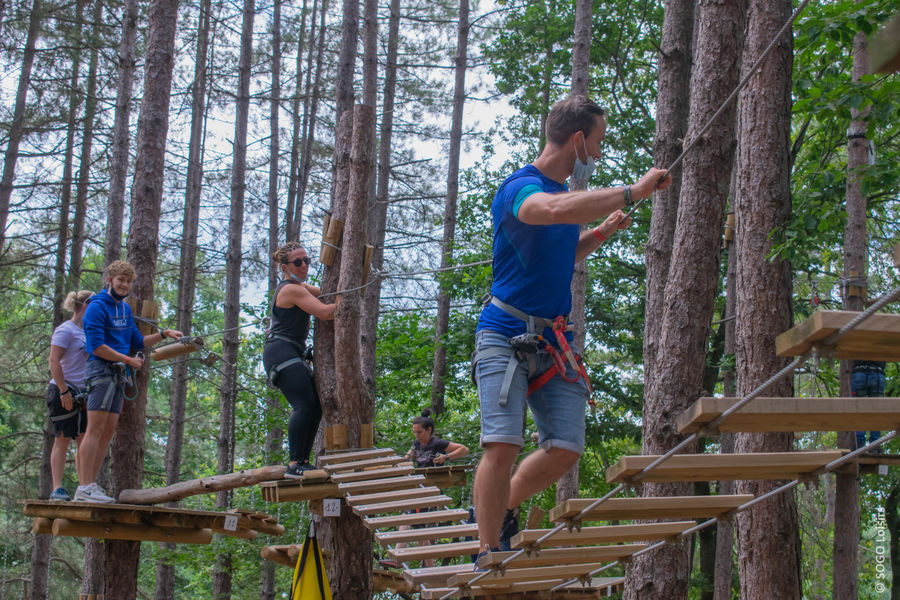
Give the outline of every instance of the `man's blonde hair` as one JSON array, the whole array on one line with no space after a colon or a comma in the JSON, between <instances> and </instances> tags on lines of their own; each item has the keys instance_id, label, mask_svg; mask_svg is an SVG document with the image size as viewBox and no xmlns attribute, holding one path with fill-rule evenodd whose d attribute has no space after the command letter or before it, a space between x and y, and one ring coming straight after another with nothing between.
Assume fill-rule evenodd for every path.
<instances>
[{"instance_id":1,"label":"man's blonde hair","mask_svg":"<svg viewBox=\"0 0 900 600\"><path fill-rule=\"evenodd\" d=\"M136 272L133 266L129 262L118 260L109 264L106 269L107 278L111 279L120 276L124 276L132 280L134 280Z\"/></svg>"}]
</instances>

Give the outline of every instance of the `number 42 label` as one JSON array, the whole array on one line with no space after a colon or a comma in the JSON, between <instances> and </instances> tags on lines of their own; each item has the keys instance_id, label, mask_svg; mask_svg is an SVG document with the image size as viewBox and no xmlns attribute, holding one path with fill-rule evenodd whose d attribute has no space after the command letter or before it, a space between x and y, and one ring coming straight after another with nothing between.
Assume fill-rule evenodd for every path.
<instances>
[{"instance_id":1,"label":"number 42 label","mask_svg":"<svg viewBox=\"0 0 900 600\"><path fill-rule=\"evenodd\" d=\"M328 517L336 517L340 516L341 509L340 506L340 498L324 498L323 501L323 516Z\"/></svg>"}]
</instances>

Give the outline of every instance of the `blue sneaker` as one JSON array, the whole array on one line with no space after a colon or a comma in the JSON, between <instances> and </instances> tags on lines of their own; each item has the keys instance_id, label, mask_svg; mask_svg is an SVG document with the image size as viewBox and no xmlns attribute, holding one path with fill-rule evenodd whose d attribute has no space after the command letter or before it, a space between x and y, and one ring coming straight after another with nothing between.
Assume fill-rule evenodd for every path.
<instances>
[{"instance_id":1,"label":"blue sneaker","mask_svg":"<svg viewBox=\"0 0 900 600\"><path fill-rule=\"evenodd\" d=\"M59 487L50 493L49 498L52 501L58 501L67 502L71 500L71 498L63 487Z\"/></svg>"},{"instance_id":2,"label":"blue sneaker","mask_svg":"<svg viewBox=\"0 0 900 600\"><path fill-rule=\"evenodd\" d=\"M485 556L490 552L497 552L501 550L495 547L479 552L473 561L474 565L473 572L486 572L490 570L486 568L480 568L478 565L478 561L481 557Z\"/></svg>"}]
</instances>

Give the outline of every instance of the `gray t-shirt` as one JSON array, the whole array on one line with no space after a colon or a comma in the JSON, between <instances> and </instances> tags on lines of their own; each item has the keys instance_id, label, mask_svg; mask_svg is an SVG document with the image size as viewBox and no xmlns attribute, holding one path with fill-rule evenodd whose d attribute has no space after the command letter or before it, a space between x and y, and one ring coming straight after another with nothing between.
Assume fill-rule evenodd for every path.
<instances>
[{"instance_id":1,"label":"gray t-shirt","mask_svg":"<svg viewBox=\"0 0 900 600\"><path fill-rule=\"evenodd\" d=\"M83 328L68 320L59 325L54 331L51 340L51 345L66 349L60 360L60 363L66 383L80 388L85 385L85 370L89 356L85 348L85 334ZM51 376L50 382L60 387Z\"/></svg>"}]
</instances>

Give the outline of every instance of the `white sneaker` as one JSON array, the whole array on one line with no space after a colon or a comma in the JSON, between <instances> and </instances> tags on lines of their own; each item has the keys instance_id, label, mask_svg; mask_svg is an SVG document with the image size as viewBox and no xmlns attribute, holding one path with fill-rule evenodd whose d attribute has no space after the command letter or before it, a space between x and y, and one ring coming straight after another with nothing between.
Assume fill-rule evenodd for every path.
<instances>
[{"instance_id":1,"label":"white sneaker","mask_svg":"<svg viewBox=\"0 0 900 600\"><path fill-rule=\"evenodd\" d=\"M95 482L93 482L87 485L78 487L75 493L74 500L78 501L98 503L116 503L115 499L107 495L103 489Z\"/></svg>"}]
</instances>

